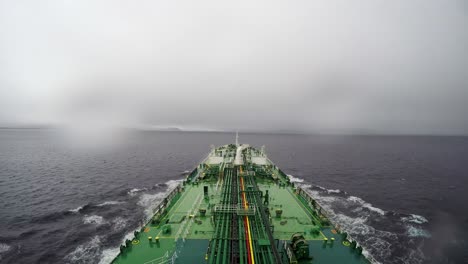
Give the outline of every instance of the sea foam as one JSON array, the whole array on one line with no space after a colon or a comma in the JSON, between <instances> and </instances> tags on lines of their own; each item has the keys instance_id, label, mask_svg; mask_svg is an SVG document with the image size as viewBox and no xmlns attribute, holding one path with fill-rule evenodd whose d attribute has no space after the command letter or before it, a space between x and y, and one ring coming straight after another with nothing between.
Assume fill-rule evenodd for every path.
<instances>
[{"instance_id":1,"label":"sea foam","mask_svg":"<svg viewBox=\"0 0 468 264\"><path fill-rule=\"evenodd\" d=\"M394 219L394 214L388 214L382 209L376 207L365 201L361 198L354 196L341 195L347 193L342 191L337 195L325 188L319 186L315 186L305 190L322 206L333 223L339 226L341 230L345 231L360 244L364 247L363 254L375 263L384 263L391 258L394 248L400 246L398 241L402 241L402 236L409 238L427 238L431 236L429 232L421 228L413 226L415 224L421 224L428 221L425 217L414 214ZM407 263L421 264L424 257L422 250L408 248L407 252L405 252L404 258L412 261ZM395 227L405 226L407 232L401 233L398 230L393 232L378 229L376 223L390 223L394 223Z\"/></svg>"},{"instance_id":2,"label":"sea foam","mask_svg":"<svg viewBox=\"0 0 468 264\"><path fill-rule=\"evenodd\" d=\"M85 215L83 219L83 223L86 224L102 225L105 222L103 217L102 216L94 215Z\"/></svg>"},{"instance_id":3,"label":"sea foam","mask_svg":"<svg viewBox=\"0 0 468 264\"><path fill-rule=\"evenodd\" d=\"M101 239L99 236L95 236L89 241L88 242L78 246L75 250L66 256L65 259L69 261L71 263L91 263L95 261L95 258L100 254Z\"/></svg>"},{"instance_id":4,"label":"sea foam","mask_svg":"<svg viewBox=\"0 0 468 264\"><path fill-rule=\"evenodd\" d=\"M120 249L118 248L110 248L102 251L101 256L99 263L100 264L107 264L111 263L113 259L115 259L120 252Z\"/></svg>"},{"instance_id":5,"label":"sea foam","mask_svg":"<svg viewBox=\"0 0 468 264\"><path fill-rule=\"evenodd\" d=\"M372 206L373 205L369 203L358 197L354 196L350 196L346 199L348 200L359 204L363 207L368 209L381 215L384 215L385 213L385 211L379 208Z\"/></svg>"},{"instance_id":6,"label":"sea foam","mask_svg":"<svg viewBox=\"0 0 468 264\"><path fill-rule=\"evenodd\" d=\"M140 192L148 190L146 189L148 188L144 188L138 189L140 188L134 188L130 190L127 193L128 195L133 196L137 195Z\"/></svg>"},{"instance_id":7,"label":"sea foam","mask_svg":"<svg viewBox=\"0 0 468 264\"><path fill-rule=\"evenodd\" d=\"M412 214L406 217L402 217L401 220L405 222L409 222L419 224L423 224L428 222L428 220L423 216L418 215L414 214Z\"/></svg>"},{"instance_id":8,"label":"sea foam","mask_svg":"<svg viewBox=\"0 0 468 264\"><path fill-rule=\"evenodd\" d=\"M9 245L4 243L0 243L0 253L3 253L8 251L11 249L11 245L10 247Z\"/></svg>"},{"instance_id":9,"label":"sea foam","mask_svg":"<svg viewBox=\"0 0 468 264\"><path fill-rule=\"evenodd\" d=\"M70 209L69 212L76 213L77 213L84 208L82 207L84 206L80 206L74 209Z\"/></svg>"},{"instance_id":10,"label":"sea foam","mask_svg":"<svg viewBox=\"0 0 468 264\"><path fill-rule=\"evenodd\" d=\"M431 236L430 232L421 228L416 227L409 225L407 227L407 233L409 237L417 237L430 238Z\"/></svg>"},{"instance_id":11,"label":"sea foam","mask_svg":"<svg viewBox=\"0 0 468 264\"><path fill-rule=\"evenodd\" d=\"M288 176L291 182L296 183L300 183L304 182L304 179L299 178L295 177L292 175L288 174L287 176Z\"/></svg>"},{"instance_id":12,"label":"sea foam","mask_svg":"<svg viewBox=\"0 0 468 264\"><path fill-rule=\"evenodd\" d=\"M121 201L106 201L102 203L97 205L96 206L100 207L110 205L115 205L125 203Z\"/></svg>"}]
</instances>

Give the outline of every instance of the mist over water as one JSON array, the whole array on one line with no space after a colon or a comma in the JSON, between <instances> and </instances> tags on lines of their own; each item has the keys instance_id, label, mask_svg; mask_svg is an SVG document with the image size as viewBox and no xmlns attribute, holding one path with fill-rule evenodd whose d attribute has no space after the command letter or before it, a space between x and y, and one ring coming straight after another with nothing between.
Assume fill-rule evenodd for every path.
<instances>
[{"instance_id":1,"label":"mist over water","mask_svg":"<svg viewBox=\"0 0 468 264\"><path fill-rule=\"evenodd\" d=\"M386 1L362 0L357 3L344 0L316 1L249 1L223 2L210 0L146 1L137 3L129 0L72 1L50 0L46 4L34 0L0 1L0 126L60 125L75 130L94 128L103 132L113 127L166 126L236 130L318 132L322 133L439 134L468 134L467 105L468 47L468 9L465 1L455 0L400 0Z\"/></svg>"},{"instance_id":2,"label":"mist over water","mask_svg":"<svg viewBox=\"0 0 468 264\"><path fill-rule=\"evenodd\" d=\"M257 146L266 145L270 158L298 184L302 185L329 211L330 217L364 245L365 253L383 263L467 263L468 211L466 207L468 184L468 139L454 135L468 135L468 4L462 0L397 0L387 1L365 0L290 1L278 0L239 1L191 0L163 1L97 0L0 1L0 263L109 263L117 253L119 244L150 217L152 209L210 150L210 145L234 143L234 136L220 131L243 131L241 141ZM339 135L452 135L448 136L339 136ZM212 133L187 133L178 131L212 131ZM280 133L333 135L289 135Z\"/></svg>"},{"instance_id":3,"label":"mist over water","mask_svg":"<svg viewBox=\"0 0 468 264\"><path fill-rule=\"evenodd\" d=\"M151 210L162 198L167 190L172 188L209 152L211 144L219 145L234 142L234 135L226 133L150 132L134 132L127 135L126 142L107 150L95 151L91 148L86 151L65 147L53 130L0 130L0 225L0 263L108 263L118 252L118 245L150 216ZM468 212L463 210L468 180L464 166L467 161L468 138L464 137L379 137L371 136L355 137L258 134L241 134L239 141L257 146L266 145L269 157L297 183L303 185L327 210L331 218L365 246L366 252L382 263L462 263L466 260Z\"/></svg>"}]
</instances>

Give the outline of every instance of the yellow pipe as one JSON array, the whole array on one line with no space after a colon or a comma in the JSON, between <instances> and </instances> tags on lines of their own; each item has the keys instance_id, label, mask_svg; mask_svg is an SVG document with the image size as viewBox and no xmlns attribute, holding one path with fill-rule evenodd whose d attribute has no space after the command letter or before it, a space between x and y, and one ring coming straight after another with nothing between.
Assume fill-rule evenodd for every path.
<instances>
[{"instance_id":1,"label":"yellow pipe","mask_svg":"<svg viewBox=\"0 0 468 264\"><path fill-rule=\"evenodd\" d=\"M253 248L251 234L250 223L249 218L250 217L246 216L247 227L248 239L250 251L250 255L252 260L252 264L255 264L254 256L253 252ZM247 204L246 200L247 201L245 194L245 192L243 192L244 208L246 209L248 208ZM244 189L244 184L243 177L241 177L241 185L243 191ZM240 166L241 174L242 172L242 167Z\"/></svg>"},{"instance_id":2,"label":"yellow pipe","mask_svg":"<svg viewBox=\"0 0 468 264\"><path fill-rule=\"evenodd\" d=\"M249 245L251 250L250 251L252 262L252 264L256 264L255 263L253 252L253 247L252 242L250 229L250 225L248 215L247 217L247 221L248 231L249 241Z\"/></svg>"}]
</instances>

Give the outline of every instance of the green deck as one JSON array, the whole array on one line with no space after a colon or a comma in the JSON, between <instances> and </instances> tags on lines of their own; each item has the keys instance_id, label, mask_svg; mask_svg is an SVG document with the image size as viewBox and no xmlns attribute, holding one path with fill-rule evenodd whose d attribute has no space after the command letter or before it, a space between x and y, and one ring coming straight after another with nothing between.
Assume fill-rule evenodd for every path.
<instances>
[{"instance_id":1,"label":"green deck","mask_svg":"<svg viewBox=\"0 0 468 264\"><path fill-rule=\"evenodd\" d=\"M209 157L190 174L184 182L171 193L154 217L155 221L151 221L138 232L135 238L126 245L113 263L142 263L249 263L247 251L252 250L255 263L291 263L282 243L288 243L294 233L301 233L307 241L310 253L310 259L301 259L296 263L312 263L316 264L329 263L370 263L351 245L345 246L339 230L328 224L325 216L319 212L319 207L306 192L294 187L287 177L269 161L263 153L250 147L243 149L243 165L235 164L236 145L226 145L212 151ZM242 205L243 186L248 204L256 209L248 216L241 215L243 211L219 208L233 208L238 204ZM250 221L252 248L246 245L247 234L246 217ZM223 157L222 162L218 164L211 162L210 157ZM259 164L252 163L252 157L266 158ZM263 205L264 197L267 189L269 193L268 205ZM263 206L268 209L269 213L263 215L259 212ZM277 217L275 213L278 208L282 210L281 216ZM208 196L204 195L204 186L208 186ZM206 209L206 215L202 216L199 209ZM270 238L267 226L273 226ZM318 232L311 232L315 228Z\"/></svg>"}]
</instances>

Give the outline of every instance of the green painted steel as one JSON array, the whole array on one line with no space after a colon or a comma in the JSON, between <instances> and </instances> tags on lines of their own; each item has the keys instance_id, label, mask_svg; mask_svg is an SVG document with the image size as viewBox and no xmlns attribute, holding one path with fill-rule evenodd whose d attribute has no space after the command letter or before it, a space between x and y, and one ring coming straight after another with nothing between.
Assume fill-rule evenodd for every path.
<instances>
[{"instance_id":1,"label":"green painted steel","mask_svg":"<svg viewBox=\"0 0 468 264\"><path fill-rule=\"evenodd\" d=\"M296 263L332 264L336 263L365 264L371 262L361 255L359 249L354 249L349 246L354 244L347 241L352 239L330 223L325 211L306 191L290 182L289 178L267 158L263 151L247 146L239 146L231 144L215 148L206 159L192 171L180 185L169 193L162 203L158 205L151 220L139 230L134 239L128 242L126 246L121 246L121 252L112 263L135 264L190 263L203 263L218 264L235 263L248 264L246 228L243 217L249 218L252 246L255 263ZM306 244L302 243L301 247L308 246L310 256L288 256L287 247L291 248L291 235L300 233ZM234 163L237 147L242 150L242 164ZM241 197L244 193L248 204L248 209L243 208ZM244 183L244 191L241 191L241 176Z\"/></svg>"}]
</instances>

